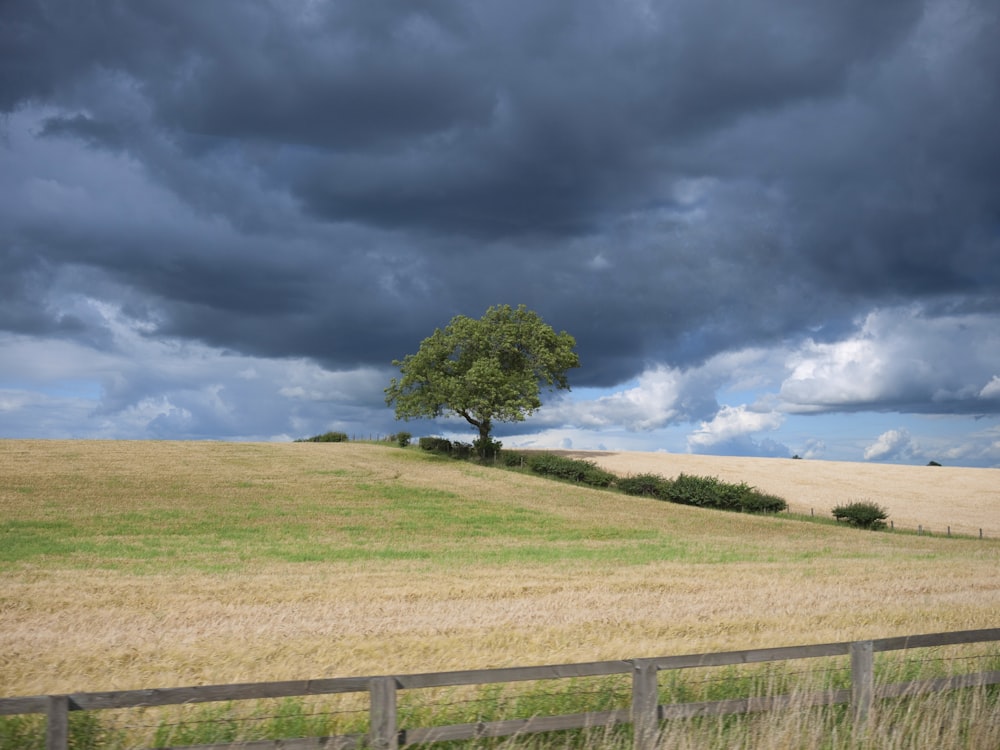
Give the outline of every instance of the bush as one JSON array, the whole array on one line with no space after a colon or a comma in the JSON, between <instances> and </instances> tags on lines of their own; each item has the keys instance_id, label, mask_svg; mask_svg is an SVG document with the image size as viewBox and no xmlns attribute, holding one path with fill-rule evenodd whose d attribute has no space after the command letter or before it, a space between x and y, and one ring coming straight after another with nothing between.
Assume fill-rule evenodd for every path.
<instances>
[{"instance_id":1,"label":"bush","mask_svg":"<svg viewBox=\"0 0 1000 750\"><path fill-rule=\"evenodd\" d=\"M474 456L474 447L472 444L455 441L453 442L447 439L438 437L420 437L418 444L420 449L451 457L457 459L468 459ZM493 441L499 447L499 442Z\"/></svg>"},{"instance_id":2,"label":"bush","mask_svg":"<svg viewBox=\"0 0 1000 750\"><path fill-rule=\"evenodd\" d=\"M750 513L777 513L787 509L787 502L780 497L762 492L744 482L737 484L725 482L715 477L704 477L682 474L674 480L664 485L665 495L662 499L677 503L700 507Z\"/></svg>"},{"instance_id":3,"label":"bush","mask_svg":"<svg viewBox=\"0 0 1000 750\"><path fill-rule=\"evenodd\" d=\"M437 453L450 454L452 450L452 443L448 439L437 437L421 437L418 442L419 448L423 450Z\"/></svg>"},{"instance_id":4,"label":"bush","mask_svg":"<svg viewBox=\"0 0 1000 750\"><path fill-rule=\"evenodd\" d=\"M404 448L410 445L412 438L412 434L404 431L396 433L393 437L396 442L398 446Z\"/></svg>"},{"instance_id":5,"label":"bush","mask_svg":"<svg viewBox=\"0 0 1000 750\"><path fill-rule=\"evenodd\" d=\"M886 509L870 501L857 501L846 504L836 506L831 513L837 521L844 521L853 526L868 529L880 529L885 527L888 514Z\"/></svg>"},{"instance_id":6,"label":"bush","mask_svg":"<svg viewBox=\"0 0 1000 750\"><path fill-rule=\"evenodd\" d=\"M599 468L593 462L565 457L549 453L532 454L528 459L528 466L534 472L544 475L596 487L609 487L614 484L617 479L615 475Z\"/></svg>"},{"instance_id":7,"label":"bush","mask_svg":"<svg viewBox=\"0 0 1000 750\"><path fill-rule=\"evenodd\" d=\"M701 507L712 507L717 508L722 506L720 495L720 480L714 477L700 477L681 473L670 485L668 500L676 503Z\"/></svg>"},{"instance_id":8,"label":"bush","mask_svg":"<svg viewBox=\"0 0 1000 750\"><path fill-rule=\"evenodd\" d=\"M528 463L528 458L524 453L517 451L501 451L500 460L504 466L511 468L518 468L526 466Z\"/></svg>"},{"instance_id":9,"label":"bush","mask_svg":"<svg viewBox=\"0 0 1000 750\"><path fill-rule=\"evenodd\" d=\"M787 510L788 506L786 501L781 497L767 493L763 493L755 489L742 498L740 511L750 513L778 513Z\"/></svg>"},{"instance_id":10,"label":"bush","mask_svg":"<svg viewBox=\"0 0 1000 750\"><path fill-rule=\"evenodd\" d=\"M651 497L662 500L669 500L672 482L664 477L654 474L641 474L618 479L617 486L623 493L630 495Z\"/></svg>"},{"instance_id":11,"label":"bush","mask_svg":"<svg viewBox=\"0 0 1000 750\"><path fill-rule=\"evenodd\" d=\"M331 431L323 434L297 440L295 442L348 442L349 438L347 434L343 432L337 432Z\"/></svg>"},{"instance_id":12,"label":"bush","mask_svg":"<svg viewBox=\"0 0 1000 750\"><path fill-rule=\"evenodd\" d=\"M451 454L453 458L460 459L467 459L473 456L473 447L470 443L454 442L452 445Z\"/></svg>"},{"instance_id":13,"label":"bush","mask_svg":"<svg viewBox=\"0 0 1000 750\"><path fill-rule=\"evenodd\" d=\"M474 441L473 446L477 455L484 460L496 458L500 454L502 446L501 441L492 439L488 438L478 438Z\"/></svg>"}]
</instances>

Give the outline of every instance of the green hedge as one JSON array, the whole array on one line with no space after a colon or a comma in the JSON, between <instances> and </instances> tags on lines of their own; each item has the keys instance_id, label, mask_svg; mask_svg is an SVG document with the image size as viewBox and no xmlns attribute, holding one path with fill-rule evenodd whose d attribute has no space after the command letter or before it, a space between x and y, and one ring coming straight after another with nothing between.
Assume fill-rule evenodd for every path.
<instances>
[{"instance_id":1,"label":"green hedge","mask_svg":"<svg viewBox=\"0 0 1000 750\"><path fill-rule=\"evenodd\" d=\"M617 479L617 487L627 495L652 497L661 500L669 500L672 482L659 475L653 474L640 474Z\"/></svg>"},{"instance_id":2,"label":"green hedge","mask_svg":"<svg viewBox=\"0 0 1000 750\"><path fill-rule=\"evenodd\" d=\"M438 453L450 454L452 450L452 444L450 440L443 438L430 436L432 437L420 437L418 441L418 447L422 450Z\"/></svg>"},{"instance_id":3,"label":"green hedge","mask_svg":"<svg viewBox=\"0 0 1000 750\"><path fill-rule=\"evenodd\" d=\"M297 440L294 442L348 442L349 438L347 434L343 432L338 432L332 431L323 434Z\"/></svg>"},{"instance_id":4,"label":"green hedge","mask_svg":"<svg viewBox=\"0 0 1000 750\"><path fill-rule=\"evenodd\" d=\"M473 447L470 443L454 442L444 438L436 437L421 437L418 441L419 448L423 450L449 456L458 459L469 459L473 454Z\"/></svg>"},{"instance_id":5,"label":"green hedge","mask_svg":"<svg viewBox=\"0 0 1000 750\"><path fill-rule=\"evenodd\" d=\"M860 528L873 529L880 529L885 527L885 522L888 517L886 509L871 501L856 501L850 503L839 505L833 509L832 514L837 521L845 521L849 524Z\"/></svg>"},{"instance_id":6,"label":"green hedge","mask_svg":"<svg viewBox=\"0 0 1000 750\"><path fill-rule=\"evenodd\" d=\"M499 456L500 462L505 466L511 468L520 468L528 465L528 459L527 455L519 451L506 450L502 450Z\"/></svg>"},{"instance_id":7,"label":"green hedge","mask_svg":"<svg viewBox=\"0 0 1000 750\"><path fill-rule=\"evenodd\" d=\"M528 467L534 472L543 475L596 487L609 487L615 484L617 477L613 474L597 467L593 462L569 458L549 453L540 453L530 455L527 460Z\"/></svg>"},{"instance_id":8,"label":"green hedge","mask_svg":"<svg viewBox=\"0 0 1000 750\"><path fill-rule=\"evenodd\" d=\"M775 513L787 510L787 503L782 498L762 492L745 483L736 484L725 482L715 477L694 476L681 473L676 479L670 480L654 474L644 474L620 479L617 483L618 488L630 495L645 496L685 505L750 513Z\"/></svg>"}]
</instances>

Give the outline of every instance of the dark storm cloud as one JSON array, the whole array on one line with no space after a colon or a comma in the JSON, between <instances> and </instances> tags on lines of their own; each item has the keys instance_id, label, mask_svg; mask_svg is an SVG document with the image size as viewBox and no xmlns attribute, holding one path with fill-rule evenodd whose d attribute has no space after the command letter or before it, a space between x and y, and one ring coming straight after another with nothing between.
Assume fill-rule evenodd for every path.
<instances>
[{"instance_id":1,"label":"dark storm cloud","mask_svg":"<svg viewBox=\"0 0 1000 750\"><path fill-rule=\"evenodd\" d=\"M643 205L669 165L669 147L754 112L840 91L856 66L891 50L920 15L912 1L787 11L785 4L681 3L648 10L637 4L573 3L534 5L405 4L373 10L369 4L251 4L121 3L30 4L13 24L14 49L23 54L11 68L12 88L21 98L86 104L88 90L118 76L147 96L158 124L180 135L219 138L221 143L263 141L303 147L288 183L309 209L328 218L471 233L478 237L538 232L579 233L622 210ZM97 121L79 114L51 121L95 127Z\"/></svg>"},{"instance_id":2,"label":"dark storm cloud","mask_svg":"<svg viewBox=\"0 0 1000 750\"><path fill-rule=\"evenodd\" d=\"M458 313L478 316L489 304L523 302L577 337L584 366L575 381L583 386L620 384L657 362L692 366L730 348L841 336L868 306L909 302L996 309L1000 288L1000 150L999 13L991 2L641 2L173 2L13 0L0 7L0 109L21 123L31 155L9 155L11 191L34 191L0 212L4 265L0 319L5 330L71 332L88 324L59 309L59 297L99 289L144 321L146 336L174 336L256 356L312 358L331 367L384 366Z\"/></svg>"},{"instance_id":3,"label":"dark storm cloud","mask_svg":"<svg viewBox=\"0 0 1000 750\"><path fill-rule=\"evenodd\" d=\"M86 116L78 114L71 117L50 117L45 120L40 135L47 136L62 136L77 137L92 146L114 149L121 145L121 134L118 127L111 123L98 121Z\"/></svg>"}]
</instances>

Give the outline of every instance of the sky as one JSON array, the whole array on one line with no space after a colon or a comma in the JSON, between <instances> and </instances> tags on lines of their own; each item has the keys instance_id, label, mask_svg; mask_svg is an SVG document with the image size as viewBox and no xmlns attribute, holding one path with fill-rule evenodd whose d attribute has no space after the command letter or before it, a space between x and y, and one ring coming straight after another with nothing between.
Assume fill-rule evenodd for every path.
<instances>
[{"instance_id":1,"label":"sky","mask_svg":"<svg viewBox=\"0 0 1000 750\"><path fill-rule=\"evenodd\" d=\"M995 0L547 0L212 0L4 0L0 5L0 437L286 441L338 429L358 438L408 431L473 440L474 431L460 419L396 422L383 394L401 358L458 314L478 318L493 304L526 304L554 328L574 335L581 366L569 373L572 391L546 394L543 407L525 422L497 426L506 447L632 450L985 467L1000 467L1000 9Z\"/></svg>"}]
</instances>

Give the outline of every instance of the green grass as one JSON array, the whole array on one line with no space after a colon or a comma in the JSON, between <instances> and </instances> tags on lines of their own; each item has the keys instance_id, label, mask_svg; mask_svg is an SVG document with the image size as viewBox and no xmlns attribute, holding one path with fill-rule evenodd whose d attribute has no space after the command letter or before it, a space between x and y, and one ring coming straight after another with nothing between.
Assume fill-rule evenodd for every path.
<instances>
[{"instance_id":1,"label":"green grass","mask_svg":"<svg viewBox=\"0 0 1000 750\"><path fill-rule=\"evenodd\" d=\"M395 487L390 494L401 499L391 512L316 514L307 520L272 518L264 525L252 514L210 514L178 520L174 513L131 513L126 517L96 514L80 521L31 521L9 520L0 523L0 565L26 564L84 568L100 567L139 573L152 571L165 560L182 569L219 571L238 568L250 559L296 562L357 562L369 560L433 560L444 567L472 560L484 563L603 561L637 565L656 560L685 560L698 564L757 559L757 555L713 545L707 547L681 542L655 530L594 527L571 523L557 517L521 510L480 510L468 513L461 499L428 498L420 491L412 492L412 504L406 505L407 488ZM324 528L321 520L327 514L335 528Z\"/></svg>"},{"instance_id":2,"label":"green grass","mask_svg":"<svg viewBox=\"0 0 1000 750\"><path fill-rule=\"evenodd\" d=\"M776 733L775 747L817 746L847 750L925 746L927 726L949 724L951 735L936 739L936 747L977 748L976 738L998 736L982 723L1000 719L1000 689L995 687L876 702L870 734L857 732L848 706L799 707L748 715L739 714L670 720L661 725L665 736L694 742L686 747L724 748L762 746L762 740ZM73 712L70 717L70 746L76 750L112 750L133 746L137 737L152 748L367 733L369 716L363 700L349 695L216 703L169 707L148 715L143 710L111 712ZM398 696L398 727L406 729L628 709L631 701L630 674L612 676L403 691ZM722 701L752 697L801 694L850 688L850 676L845 658L665 671L659 677L660 704ZM434 747L605 748L631 746L631 726L555 732L519 737L438 744ZM953 650L936 659L934 654L885 654L877 662L878 684L946 675L962 660ZM44 750L44 725L40 716L0 717L0 750ZM978 659L978 669L996 668L997 655ZM787 722L794 728L777 732Z\"/></svg>"},{"instance_id":3,"label":"green grass","mask_svg":"<svg viewBox=\"0 0 1000 750\"><path fill-rule=\"evenodd\" d=\"M499 496L473 496L469 489L444 490L406 479L405 464L435 462L436 456L398 450L392 455L405 461L397 475L373 479L368 471L343 468L305 471L292 487L255 474L249 463L245 479L218 482L208 487L186 479L181 471L169 480L153 483L143 477L75 474L61 477L54 485L17 487L19 496L33 498L17 514L0 520L0 570L23 565L113 569L139 573L156 571L166 561L177 570L221 571L238 569L251 559L307 563L406 560L427 560L446 567L472 560L502 564L521 562L546 563L614 560L619 564L642 564L656 560L683 560L698 564L760 559L763 550L745 544L735 551L729 544L682 541L665 531L634 524L623 526L577 519L569 515L519 505ZM504 476L495 469L449 463L450 472L475 482ZM67 513L75 494L108 499Z\"/></svg>"},{"instance_id":4,"label":"green grass","mask_svg":"<svg viewBox=\"0 0 1000 750\"><path fill-rule=\"evenodd\" d=\"M160 563L168 561L179 570L236 570L249 559L295 562L350 562L370 560L432 560L445 567L471 560L500 563L528 562L541 563L614 560L618 564L638 565L657 560L685 561L697 564L769 560L766 547L685 540L658 529L596 525L533 509L486 503L471 504L462 494L410 486L398 479L390 484L357 483L353 488L359 500L319 504L287 498L273 505L245 503L238 498L183 511L169 507L124 512L96 510L86 516L61 520L9 519L0 522L0 569L24 563L83 568L101 567L140 573L155 571Z\"/></svg>"},{"instance_id":5,"label":"green grass","mask_svg":"<svg viewBox=\"0 0 1000 750\"><path fill-rule=\"evenodd\" d=\"M386 446L266 446L183 446L184 462L169 457L170 445L149 447L141 466L131 466L132 453L101 459L102 453L41 445L38 465L30 470L11 460L5 466L7 488L0 487L0 572L12 580L41 571L110 570L131 574L243 572L249 564L284 573L286 565L387 563L380 571L401 578L421 572L547 568L574 580L603 571L664 561L711 567L711 576L737 576L744 587L749 565L726 571L726 565L750 563L761 581L793 570L788 586L810 585L809 576L827 575L846 560L870 560L873 572L882 560L970 561L995 560L995 545L855 531L824 517L809 525L786 515L762 517L703 510L574 485ZM306 699L256 705L186 706L173 718L147 716L155 742L164 745L357 732L365 732L366 713ZM422 726L623 707L628 691L619 681L542 684L437 694L415 691L401 696L401 726ZM804 679L813 687L843 687L845 674L841 665L803 675L764 665L662 674L661 698L664 702L737 698L794 688ZM688 747L754 747L755 719L732 717L676 724L699 740ZM71 715L76 748L114 747L119 726L100 713ZM38 748L38 717L0 717L0 748ZM592 746L595 734L573 732L523 744L553 747ZM817 710L819 727L850 736L842 708ZM597 733L602 745L629 745L628 729ZM946 669L917 662L903 666L904 680ZM992 717L998 713L996 690L983 692ZM631 586L632 569L621 575L621 586ZM669 596L647 582L649 596Z\"/></svg>"},{"instance_id":6,"label":"green grass","mask_svg":"<svg viewBox=\"0 0 1000 750\"><path fill-rule=\"evenodd\" d=\"M195 456L205 463L189 467L165 462L150 473L120 462L91 469L92 454L64 451L43 470L11 478L11 509L0 521L0 572L25 565L79 569L107 569L140 574L159 572L166 563L175 571L223 572L240 570L250 561L311 564L407 561L447 567L465 564L594 564L641 565L656 561L714 564L811 560L821 555L811 549L791 549L740 529L743 522L715 513L705 519L718 534L678 531L670 520L690 517L690 512L642 498L628 498L638 508L635 519L609 518L562 510L564 499L579 495L589 502L622 502L620 493L553 482L528 474L449 459L415 449L365 445L372 459L363 463L338 462L338 445L317 446L331 458L325 466L316 464L317 453L282 452L282 466L261 445L209 446ZM804 520L817 521L816 535L837 523L833 519L783 515L753 521L770 527L769 534L788 534ZM880 556L867 546L839 554ZM552 498L539 504L537 496Z\"/></svg>"}]
</instances>

